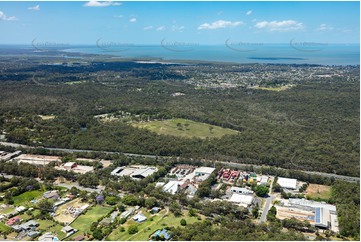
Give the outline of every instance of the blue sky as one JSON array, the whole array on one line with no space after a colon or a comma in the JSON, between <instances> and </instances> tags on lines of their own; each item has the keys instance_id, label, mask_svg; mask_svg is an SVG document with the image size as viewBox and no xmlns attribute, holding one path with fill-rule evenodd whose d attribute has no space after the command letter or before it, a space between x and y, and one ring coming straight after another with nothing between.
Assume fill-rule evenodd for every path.
<instances>
[{"instance_id":1,"label":"blue sky","mask_svg":"<svg viewBox=\"0 0 361 242\"><path fill-rule=\"evenodd\" d=\"M325 43L359 43L360 29L359 23L360 15L360 9L359 2L100 2L92 1L90 2L0 2L0 29L1 33L0 44L30 44L35 39L40 42L62 43L67 44L87 44L94 45L98 39L120 43L143 44L158 44L164 39L202 45L223 44L228 38L238 42L261 43L289 43L291 39L302 41Z\"/></svg>"}]
</instances>

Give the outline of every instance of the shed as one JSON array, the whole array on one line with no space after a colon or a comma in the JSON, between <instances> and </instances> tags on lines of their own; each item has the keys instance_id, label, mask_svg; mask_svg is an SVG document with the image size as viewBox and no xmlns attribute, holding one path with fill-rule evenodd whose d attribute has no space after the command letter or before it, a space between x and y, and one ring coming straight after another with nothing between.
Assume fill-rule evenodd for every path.
<instances>
[{"instance_id":1,"label":"shed","mask_svg":"<svg viewBox=\"0 0 361 242\"><path fill-rule=\"evenodd\" d=\"M158 207L154 207L151 209L153 213L157 213L162 209Z\"/></svg>"},{"instance_id":2,"label":"shed","mask_svg":"<svg viewBox=\"0 0 361 242\"><path fill-rule=\"evenodd\" d=\"M143 222L147 220L147 217L141 213L136 214L134 217L133 215L133 220L137 222Z\"/></svg>"}]
</instances>

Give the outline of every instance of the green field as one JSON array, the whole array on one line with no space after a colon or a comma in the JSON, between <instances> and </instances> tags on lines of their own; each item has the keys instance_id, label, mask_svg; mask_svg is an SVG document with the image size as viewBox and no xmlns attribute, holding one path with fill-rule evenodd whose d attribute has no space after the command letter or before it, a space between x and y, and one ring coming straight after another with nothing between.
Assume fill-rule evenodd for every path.
<instances>
[{"instance_id":1,"label":"green field","mask_svg":"<svg viewBox=\"0 0 361 242\"><path fill-rule=\"evenodd\" d=\"M230 129L204 123L197 122L185 119L169 119L171 120L158 121L154 121L139 123L133 123L132 126L140 128L145 128L158 134L164 135L168 135L179 136L189 138L196 137L200 138L215 137L219 138L225 135L233 135L239 132L231 129Z\"/></svg>"},{"instance_id":2,"label":"green field","mask_svg":"<svg viewBox=\"0 0 361 242\"><path fill-rule=\"evenodd\" d=\"M42 197L43 191L35 190L33 191L29 191L19 195L20 196L17 196L13 197L14 203L15 206L24 205L24 203L29 202L34 199Z\"/></svg>"},{"instance_id":3,"label":"green field","mask_svg":"<svg viewBox=\"0 0 361 242\"><path fill-rule=\"evenodd\" d=\"M150 235L159 229L166 227L170 227L174 226L175 227L180 226L180 220L184 218L187 222L187 225L198 221L197 217L189 217L187 212L183 212L184 215L180 217L175 217L172 213L168 212L168 213L164 210L155 215L149 214L143 207L141 210L144 215L148 218L145 222L141 223L137 223L130 217L124 225L120 225L125 228L125 232L121 232L118 226L105 240L112 241L148 241ZM138 226L138 233L130 235L127 231L128 226L135 224L139 225ZM151 217L153 217L153 221L150 220Z\"/></svg>"},{"instance_id":4,"label":"green field","mask_svg":"<svg viewBox=\"0 0 361 242\"><path fill-rule=\"evenodd\" d=\"M12 229L8 226L1 222L0 223L0 233L7 232L11 230Z\"/></svg>"},{"instance_id":5,"label":"green field","mask_svg":"<svg viewBox=\"0 0 361 242\"><path fill-rule=\"evenodd\" d=\"M92 222L94 222L108 214L113 208L109 207L96 206L92 207L84 214L80 216L72 223L71 224L72 227L77 229L81 231L85 231L89 232Z\"/></svg>"}]
</instances>

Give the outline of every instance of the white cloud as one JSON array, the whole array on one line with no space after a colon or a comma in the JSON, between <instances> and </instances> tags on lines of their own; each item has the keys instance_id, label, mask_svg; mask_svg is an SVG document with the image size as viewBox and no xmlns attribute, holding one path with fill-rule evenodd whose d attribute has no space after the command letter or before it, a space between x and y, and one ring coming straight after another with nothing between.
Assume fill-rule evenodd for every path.
<instances>
[{"instance_id":1,"label":"white cloud","mask_svg":"<svg viewBox=\"0 0 361 242\"><path fill-rule=\"evenodd\" d=\"M35 5L37 6L29 7L28 10L30 10L39 11L40 9L40 5Z\"/></svg>"},{"instance_id":2,"label":"white cloud","mask_svg":"<svg viewBox=\"0 0 361 242\"><path fill-rule=\"evenodd\" d=\"M166 29L165 26L161 26L156 29L158 31L162 31Z\"/></svg>"},{"instance_id":3,"label":"white cloud","mask_svg":"<svg viewBox=\"0 0 361 242\"><path fill-rule=\"evenodd\" d=\"M269 31L287 31L300 30L304 28L303 23L292 20L285 20L283 21L265 21L257 22L255 25L256 28L261 29L265 29Z\"/></svg>"},{"instance_id":4,"label":"white cloud","mask_svg":"<svg viewBox=\"0 0 361 242\"><path fill-rule=\"evenodd\" d=\"M90 1L84 4L84 6L89 7L103 7L114 6L118 6L122 4L118 2L106 1L101 1L103 2L93 0L91 1Z\"/></svg>"},{"instance_id":5,"label":"white cloud","mask_svg":"<svg viewBox=\"0 0 361 242\"><path fill-rule=\"evenodd\" d=\"M319 26L320 27L315 30L320 31L329 31L335 29L331 26L329 26L325 24L322 24Z\"/></svg>"},{"instance_id":6,"label":"white cloud","mask_svg":"<svg viewBox=\"0 0 361 242\"><path fill-rule=\"evenodd\" d=\"M222 20L218 20L210 24L208 23L201 24L198 28L199 30L206 29L217 29L231 27L235 27L239 26L243 24L244 23L240 21L234 22Z\"/></svg>"},{"instance_id":7,"label":"white cloud","mask_svg":"<svg viewBox=\"0 0 361 242\"><path fill-rule=\"evenodd\" d=\"M186 28L183 26L173 25L171 28L172 31L175 32L184 32L182 31Z\"/></svg>"},{"instance_id":8,"label":"white cloud","mask_svg":"<svg viewBox=\"0 0 361 242\"><path fill-rule=\"evenodd\" d=\"M250 10L246 12L247 17L248 16L252 14L253 12L254 11Z\"/></svg>"},{"instance_id":9,"label":"white cloud","mask_svg":"<svg viewBox=\"0 0 361 242\"><path fill-rule=\"evenodd\" d=\"M18 19L14 16L9 17L5 15L1 10L0 12L0 20L9 21L13 21Z\"/></svg>"},{"instance_id":10,"label":"white cloud","mask_svg":"<svg viewBox=\"0 0 361 242\"><path fill-rule=\"evenodd\" d=\"M138 20L136 18L132 18L128 21L131 22L136 22Z\"/></svg>"},{"instance_id":11,"label":"white cloud","mask_svg":"<svg viewBox=\"0 0 361 242\"><path fill-rule=\"evenodd\" d=\"M142 29L147 30L153 29L153 26L147 26Z\"/></svg>"}]
</instances>

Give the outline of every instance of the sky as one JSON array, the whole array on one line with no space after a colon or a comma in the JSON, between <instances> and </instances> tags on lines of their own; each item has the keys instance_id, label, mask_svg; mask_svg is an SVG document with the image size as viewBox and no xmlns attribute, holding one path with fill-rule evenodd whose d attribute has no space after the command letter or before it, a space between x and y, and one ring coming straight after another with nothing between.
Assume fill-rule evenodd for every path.
<instances>
[{"instance_id":1,"label":"sky","mask_svg":"<svg viewBox=\"0 0 361 242\"><path fill-rule=\"evenodd\" d=\"M0 2L0 44L30 44L35 41L39 43L49 43L61 45L73 45L82 44L93 45L101 39L110 43L135 44L147 44L156 45L163 41L203 45L223 44L228 40L245 43L288 43L292 40L320 43L360 43L360 2L253 2L246 1L240 2L101 2L97 1L83 2Z\"/></svg>"}]
</instances>

